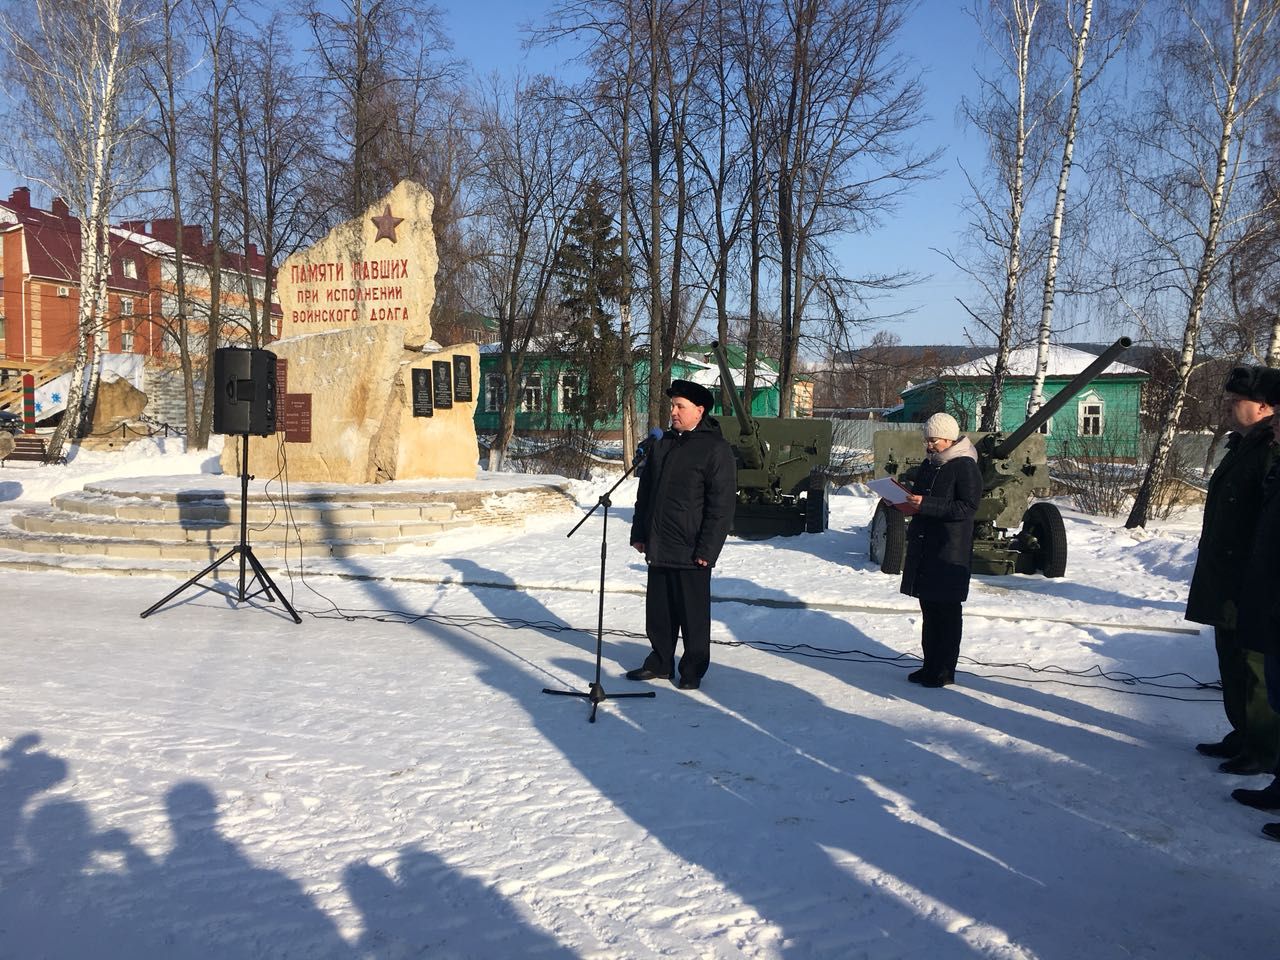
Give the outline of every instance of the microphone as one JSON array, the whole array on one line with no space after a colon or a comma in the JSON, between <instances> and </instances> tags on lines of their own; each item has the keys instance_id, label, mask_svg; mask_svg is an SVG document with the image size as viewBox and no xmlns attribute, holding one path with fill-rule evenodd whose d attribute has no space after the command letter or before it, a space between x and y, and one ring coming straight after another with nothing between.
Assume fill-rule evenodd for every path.
<instances>
[{"instance_id":1,"label":"microphone","mask_svg":"<svg viewBox=\"0 0 1280 960\"><path fill-rule=\"evenodd\" d=\"M638 462L647 458L651 451L654 444L662 438L664 431L658 427L654 427L649 432L645 439L639 445L633 459Z\"/></svg>"}]
</instances>

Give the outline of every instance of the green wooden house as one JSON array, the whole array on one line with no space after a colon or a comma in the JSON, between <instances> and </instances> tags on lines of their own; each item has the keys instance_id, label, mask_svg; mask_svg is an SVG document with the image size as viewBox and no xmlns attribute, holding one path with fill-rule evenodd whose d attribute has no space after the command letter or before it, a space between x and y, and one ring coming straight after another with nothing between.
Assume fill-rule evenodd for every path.
<instances>
[{"instance_id":1,"label":"green wooden house","mask_svg":"<svg viewBox=\"0 0 1280 960\"><path fill-rule=\"evenodd\" d=\"M1111 364L1053 416L1043 428L1048 457L1067 455L1101 456L1113 459L1136 459L1140 454L1140 418L1142 385L1150 378L1144 371L1117 361ZM964 430L976 430L981 419L994 358L993 354L947 369L935 378L901 390L902 405L887 412L884 419L896 422L921 422L940 410L954 415ZM1010 433L1026 420L1037 350L1031 347L1011 351L1000 414L1000 432ZM1051 346L1044 392L1047 401L1095 359L1096 355L1066 346Z\"/></svg>"},{"instance_id":2,"label":"green wooden house","mask_svg":"<svg viewBox=\"0 0 1280 960\"><path fill-rule=\"evenodd\" d=\"M566 412L568 402L578 390L586 388L579 371L557 353L555 338L541 338L532 345L525 359L523 383L518 401L515 428L521 434L551 433L581 426L576 416ZM480 390L474 418L477 433L493 433L497 431L503 401L500 346L495 343L480 346ZM672 378L692 380L708 387L717 397L715 415L721 416L719 397L719 369L710 347L690 345L673 360ZM752 412L758 416L777 416L779 405L776 361L761 358L757 364L756 386L753 393ZM635 360L636 404L641 411L647 408L649 363L646 355ZM731 347L725 351L741 396L743 349ZM620 408L607 421L595 425L595 430L603 436L621 435L622 414Z\"/></svg>"}]
</instances>

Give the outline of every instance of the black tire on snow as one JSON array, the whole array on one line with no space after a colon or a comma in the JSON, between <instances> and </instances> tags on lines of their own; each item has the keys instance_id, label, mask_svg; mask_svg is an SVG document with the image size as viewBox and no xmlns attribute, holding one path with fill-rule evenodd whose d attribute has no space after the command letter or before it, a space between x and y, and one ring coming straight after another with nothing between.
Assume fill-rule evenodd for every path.
<instances>
[{"instance_id":1,"label":"black tire on snow","mask_svg":"<svg viewBox=\"0 0 1280 960\"><path fill-rule=\"evenodd\" d=\"M906 549L906 517L883 501L877 505L870 524L869 553L871 560L879 565L881 572L894 575L901 574L904 562Z\"/></svg>"},{"instance_id":2,"label":"black tire on snow","mask_svg":"<svg viewBox=\"0 0 1280 960\"><path fill-rule=\"evenodd\" d=\"M1057 507L1049 503L1042 502L1033 504L1023 513L1022 534L1033 536L1038 546L1032 553L1033 569L1048 578L1059 578L1065 574L1067 559L1067 543L1064 523Z\"/></svg>"},{"instance_id":3,"label":"black tire on snow","mask_svg":"<svg viewBox=\"0 0 1280 960\"><path fill-rule=\"evenodd\" d=\"M829 523L828 484L825 475L816 471L810 478L810 483L805 499L805 532L810 533L822 533L828 529Z\"/></svg>"}]
</instances>

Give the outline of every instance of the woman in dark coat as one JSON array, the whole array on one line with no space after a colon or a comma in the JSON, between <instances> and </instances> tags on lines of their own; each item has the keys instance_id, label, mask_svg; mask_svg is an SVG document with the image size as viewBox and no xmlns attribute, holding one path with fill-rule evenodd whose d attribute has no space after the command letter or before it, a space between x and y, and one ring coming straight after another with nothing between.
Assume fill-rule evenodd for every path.
<instances>
[{"instance_id":1,"label":"woman in dark coat","mask_svg":"<svg viewBox=\"0 0 1280 960\"><path fill-rule=\"evenodd\" d=\"M954 682L962 635L962 603L967 598L970 579L974 518L982 494L982 480L973 443L961 436L957 421L946 413L935 414L922 425L928 457L918 470L907 503L916 510L908 525L906 554L900 591L919 600L922 616L923 666L909 675L907 679L927 687L941 687Z\"/></svg>"}]
</instances>

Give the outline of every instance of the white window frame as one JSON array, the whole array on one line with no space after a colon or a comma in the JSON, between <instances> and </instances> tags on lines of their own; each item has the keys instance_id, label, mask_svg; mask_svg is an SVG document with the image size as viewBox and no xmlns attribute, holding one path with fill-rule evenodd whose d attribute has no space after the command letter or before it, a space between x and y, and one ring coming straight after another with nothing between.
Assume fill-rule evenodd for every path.
<instances>
[{"instance_id":1,"label":"white window frame","mask_svg":"<svg viewBox=\"0 0 1280 960\"><path fill-rule=\"evenodd\" d=\"M135 302L133 298L125 297L120 298L121 316L133 316L135 311Z\"/></svg>"},{"instance_id":2,"label":"white window frame","mask_svg":"<svg viewBox=\"0 0 1280 960\"><path fill-rule=\"evenodd\" d=\"M135 335L132 327L122 327L121 334L121 351L125 353L132 353L134 349L134 343Z\"/></svg>"},{"instance_id":3,"label":"white window frame","mask_svg":"<svg viewBox=\"0 0 1280 960\"><path fill-rule=\"evenodd\" d=\"M1049 417L1038 429L1037 432L1044 435L1050 435L1052 431L1053 417ZM1029 394L1027 402L1026 418L1030 418L1031 414L1030 410L1031 398ZM1048 398L1041 397L1041 409L1044 407Z\"/></svg>"},{"instance_id":4,"label":"white window frame","mask_svg":"<svg viewBox=\"0 0 1280 960\"><path fill-rule=\"evenodd\" d=\"M1100 437L1104 435L1106 425L1105 402L1095 391L1091 391L1077 401L1077 434L1081 437ZM1086 429L1096 422L1096 429Z\"/></svg>"},{"instance_id":5,"label":"white window frame","mask_svg":"<svg viewBox=\"0 0 1280 960\"><path fill-rule=\"evenodd\" d=\"M577 372L567 371L560 374L559 395L560 404L558 412L569 413L571 402L582 394L581 387L583 376Z\"/></svg>"},{"instance_id":6,"label":"white window frame","mask_svg":"<svg viewBox=\"0 0 1280 960\"><path fill-rule=\"evenodd\" d=\"M520 411L527 413L537 413L543 411L543 379L541 373L530 373L525 376L521 389Z\"/></svg>"},{"instance_id":7,"label":"white window frame","mask_svg":"<svg viewBox=\"0 0 1280 960\"><path fill-rule=\"evenodd\" d=\"M500 372L490 372L485 375L485 411L490 412L500 412L505 389L504 378Z\"/></svg>"},{"instance_id":8,"label":"white window frame","mask_svg":"<svg viewBox=\"0 0 1280 960\"><path fill-rule=\"evenodd\" d=\"M122 261L122 272L124 277L128 279L137 279L138 274L136 261L131 258L127 258Z\"/></svg>"}]
</instances>

